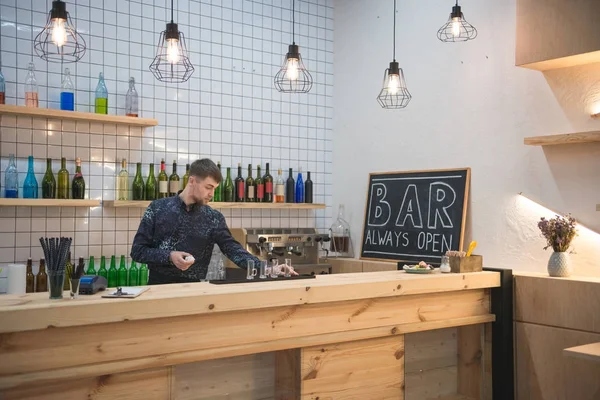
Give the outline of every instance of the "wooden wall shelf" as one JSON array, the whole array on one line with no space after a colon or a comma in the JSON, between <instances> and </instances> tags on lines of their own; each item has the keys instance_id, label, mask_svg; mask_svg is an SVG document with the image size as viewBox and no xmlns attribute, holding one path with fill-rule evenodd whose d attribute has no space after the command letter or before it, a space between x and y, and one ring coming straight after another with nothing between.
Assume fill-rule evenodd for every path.
<instances>
[{"instance_id":1,"label":"wooden wall shelf","mask_svg":"<svg viewBox=\"0 0 600 400\"><path fill-rule=\"evenodd\" d=\"M584 143L600 142L600 131L589 131L585 132L566 134L562 134L531 137L524 138L524 144L534 146L554 145Z\"/></svg>"},{"instance_id":2,"label":"wooden wall shelf","mask_svg":"<svg viewBox=\"0 0 600 400\"><path fill-rule=\"evenodd\" d=\"M92 200L86 199L82 200L74 199L39 199L7 198L0 198L0 206L10 206L33 207L95 207L100 206L100 200Z\"/></svg>"},{"instance_id":3,"label":"wooden wall shelf","mask_svg":"<svg viewBox=\"0 0 600 400\"><path fill-rule=\"evenodd\" d=\"M70 111L42 108L34 108L22 106L8 105L0 105L0 115L7 115L26 116L38 118L44 118L66 120L84 121L104 123L125 125L141 127L149 127L158 125L158 120L154 119L100 114L86 112Z\"/></svg>"},{"instance_id":4,"label":"wooden wall shelf","mask_svg":"<svg viewBox=\"0 0 600 400\"><path fill-rule=\"evenodd\" d=\"M323 209L327 206L325 204L287 203L251 203L211 202L210 207L217 209ZM103 206L112 207L146 208L150 203L150 201L122 201L108 200L103 202Z\"/></svg>"}]
</instances>

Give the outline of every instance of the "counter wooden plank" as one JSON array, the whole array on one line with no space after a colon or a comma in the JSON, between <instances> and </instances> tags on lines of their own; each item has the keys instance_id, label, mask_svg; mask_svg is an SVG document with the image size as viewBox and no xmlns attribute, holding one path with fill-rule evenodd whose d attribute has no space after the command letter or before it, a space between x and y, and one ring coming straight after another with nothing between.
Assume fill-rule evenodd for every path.
<instances>
[{"instance_id":1,"label":"counter wooden plank","mask_svg":"<svg viewBox=\"0 0 600 400\"><path fill-rule=\"evenodd\" d=\"M463 274L446 274L412 275L399 270L364 274L347 274L319 275L315 279L274 282L264 282L222 285L215 285L205 282L155 286L135 299L105 299L99 294L91 296L82 296L77 300L69 300L67 292L64 300L49 300L46 293L38 293L22 295L8 295L0 297L0 333L15 332L48 328L78 326L105 323L224 312L257 310L265 308L355 300L458 291L496 287L500 286L499 273L489 271Z\"/></svg>"},{"instance_id":2,"label":"counter wooden plank","mask_svg":"<svg viewBox=\"0 0 600 400\"><path fill-rule=\"evenodd\" d=\"M600 342L585 345L567 348L563 350L563 355L567 356L595 361L600 363Z\"/></svg>"}]
</instances>

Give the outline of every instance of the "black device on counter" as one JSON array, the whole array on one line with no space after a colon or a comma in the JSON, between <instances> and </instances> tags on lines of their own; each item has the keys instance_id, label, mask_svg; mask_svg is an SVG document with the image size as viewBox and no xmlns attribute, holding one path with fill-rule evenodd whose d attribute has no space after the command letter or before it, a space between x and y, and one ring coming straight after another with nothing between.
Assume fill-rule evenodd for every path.
<instances>
[{"instance_id":1,"label":"black device on counter","mask_svg":"<svg viewBox=\"0 0 600 400\"><path fill-rule=\"evenodd\" d=\"M106 278L101 276L95 275L83 275L80 280L79 294L88 295L94 294L107 288L107 282Z\"/></svg>"}]
</instances>

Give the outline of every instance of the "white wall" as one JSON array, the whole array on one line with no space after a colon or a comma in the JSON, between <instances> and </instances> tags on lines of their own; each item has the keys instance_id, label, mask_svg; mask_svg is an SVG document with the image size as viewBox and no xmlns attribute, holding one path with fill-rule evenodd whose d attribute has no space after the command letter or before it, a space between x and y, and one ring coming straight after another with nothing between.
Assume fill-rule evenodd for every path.
<instances>
[{"instance_id":1,"label":"white wall","mask_svg":"<svg viewBox=\"0 0 600 400\"><path fill-rule=\"evenodd\" d=\"M594 211L600 200L600 143L560 146L544 148L523 146L523 137L600 129L600 120L590 119L591 108L600 107L600 63L545 73L514 67L515 19L515 0L466 0L461 3L465 17L480 31L476 40L464 43L441 43L436 36L437 30L447 19L454 1L450 0L403 0L398 2L396 57L403 69L413 99L405 110L383 110L376 101L384 71L392 58L393 0L339 0L335 2L334 88L333 205L345 203L357 255L360 251L368 172L471 167L472 173L467 240L474 239L480 243L476 253L483 254L486 266L544 271L551 250L543 250L545 243L536 226L540 216L553 214L516 194L522 192L555 210L571 213L584 224L600 233L600 212ZM573 246L577 253L572 256L578 274L600 275L600 236L582 228Z\"/></svg>"}]
</instances>

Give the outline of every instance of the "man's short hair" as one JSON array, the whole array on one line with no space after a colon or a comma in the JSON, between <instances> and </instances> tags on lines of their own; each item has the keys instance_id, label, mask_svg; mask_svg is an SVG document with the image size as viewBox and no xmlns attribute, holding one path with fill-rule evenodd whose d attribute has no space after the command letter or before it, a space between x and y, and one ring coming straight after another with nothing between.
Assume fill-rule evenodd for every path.
<instances>
[{"instance_id":1,"label":"man's short hair","mask_svg":"<svg viewBox=\"0 0 600 400\"><path fill-rule=\"evenodd\" d=\"M223 179L221 172L217 165L211 160L207 158L203 159L197 160L191 164L189 172L190 176L194 176L201 179L205 179L206 177L210 177L216 181L217 183L221 183Z\"/></svg>"}]
</instances>

